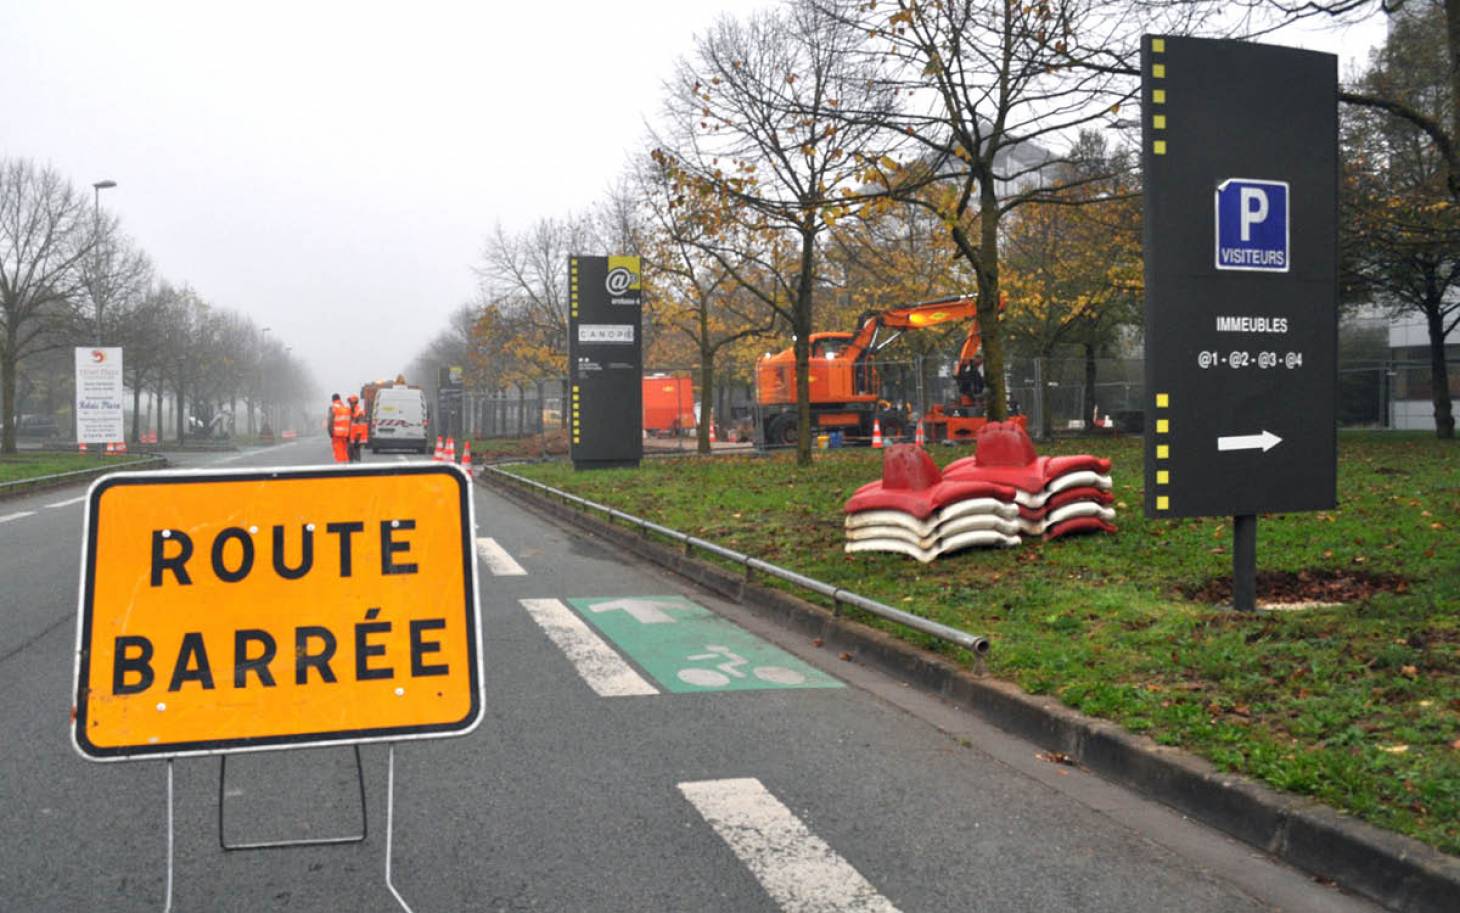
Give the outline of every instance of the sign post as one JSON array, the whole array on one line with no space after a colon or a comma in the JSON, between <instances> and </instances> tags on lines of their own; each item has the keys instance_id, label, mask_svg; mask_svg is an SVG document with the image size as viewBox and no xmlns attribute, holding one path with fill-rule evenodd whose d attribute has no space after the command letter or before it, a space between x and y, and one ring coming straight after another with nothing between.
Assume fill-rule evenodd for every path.
<instances>
[{"instance_id":1,"label":"sign post","mask_svg":"<svg viewBox=\"0 0 1460 913\"><path fill-rule=\"evenodd\" d=\"M75 748L90 761L166 758L169 765L169 898L171 881L171 760L178 757L273 749L389 742L391 784L395 741L462 735L476 728L484 712L472 499L467 475L454 465L430 464L193 472L149 472L103 477L88 492L79 602L72 735ZM389 857L394 796L387 794L387 879L392 891Z\"/></svg>"},{"instance_id":2,"label":"sign post","mask_svg":"<svg viewBox=\"0 0 1460 913\"><path fill-rule=\"evenodd\" d=\"M1336 504L1337 252L1337 59L1332 55L1235 41L1145 36L1142 55L1146 362L1145 511L1152 518L1228 515L1233 517L1233 607L1255 608L1256 515L1332 508Z\"/></svg>"},{"instance_id":3,"label":"sign post","mask_svg":"<svg viewBox=\"0 0 1460 913\"><path fill-rule=\"evenodd\" d=\"M641 266L639 257L573 257L569 257L570 454L576 469L639 465L643 452Z\"/></svg>"},{"instance_id":4,"label":"sign post","mask_svg":"<svg viewBox=\"0 0 1460 913\"><path fill-rule=\"evenodd\" d=\"M102 444L119 442L125 440L123 351L121 347L77 347L74 351L75 363L75 418L77 443Z\"/></svg>"}]
</instances>

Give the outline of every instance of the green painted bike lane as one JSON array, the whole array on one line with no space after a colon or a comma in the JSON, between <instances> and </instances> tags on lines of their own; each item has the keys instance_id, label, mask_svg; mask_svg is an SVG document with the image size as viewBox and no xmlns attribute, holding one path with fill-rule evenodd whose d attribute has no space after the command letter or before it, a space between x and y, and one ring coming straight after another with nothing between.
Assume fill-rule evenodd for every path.
<instances>
[{"instance_id":1,"label":"green painted bike lane","mask_svg":"<svg viewBox=\"0 0 1460 913\"><path fill-rule=\"evenodd\" d=\"M670 693L801 688L843 688L839 681L681 596L580 597L567 600L580 615Z\"/></svg>"}]
</instances>

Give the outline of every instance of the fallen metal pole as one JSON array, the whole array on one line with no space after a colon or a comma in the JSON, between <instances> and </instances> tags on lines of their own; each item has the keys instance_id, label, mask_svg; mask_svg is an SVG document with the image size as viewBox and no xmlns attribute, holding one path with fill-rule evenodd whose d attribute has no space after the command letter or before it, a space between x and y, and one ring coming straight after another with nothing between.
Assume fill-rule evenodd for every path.
<instances>
[{"instance_id":1,"label":"fallen metal pole","mask_svg":"<svg viewBox=\"0 0 1460 913\"><path fill-rule=\"evenodd\" d=\"M499 467L487 465L484 470L553 498L604 514L609 518L650 531L690 548L697 549L806 589L831 599L836 606L847 605L963 647L980 656L988 653L989 643L987 639L893 607L861 595L745 554L677 531L596 502L591 501L505 471Z\"/></svg>"}]
</instances>

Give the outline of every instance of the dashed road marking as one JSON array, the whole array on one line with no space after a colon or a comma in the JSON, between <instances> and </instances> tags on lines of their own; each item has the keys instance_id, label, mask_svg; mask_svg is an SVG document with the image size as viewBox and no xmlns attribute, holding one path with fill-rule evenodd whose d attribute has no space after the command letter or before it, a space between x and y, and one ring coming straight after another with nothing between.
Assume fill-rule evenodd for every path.
<instances>
[{"instance_id":1,"label":"dashed road marking","mask_svg":"<svg viewBox=\"0 0 1460 913\"><path fill-rule=\"evenodd\" d=\"M500 546L494 538L486 537L476 538L477 552L478 556L487 566L490 572L495 576L524 576L528 572Z\"/></svg>"},{"instance_id":2,"label":"dashed road marking","mask_svg":"<svg viewBox=\"0 0 1460 913\"><path fill-rule=\"evenodd\" d=\"M756 778L742 778L679 783L677 787L745 865L785 913L897 913L897 909L850 864L810 830Z\"/></svg>"},{"instance_id":3,"label":"dashed road marking","mask_svg":"<svg viewBox=\"0 0 1460 913\"><path fill-rule=\"evenodd\" d=\"M22 511L0 516L0 523L4 523L15 520L34 515L36 511Z\"/></svg>"},{"instance_id":4,"label":"dashed road marking","mask_svg":"<svg viewBox=\"0 0 1460 913\"><path fill-rule=\"evenodd\" d=\"M580 617L558 599L524 599L520 602L530 615L573 664L579 674L594 692L603 697L645 696L656 695L660 692L642 677L584 623Z\"/></svg>"},{"instance_id":5,"label":"dashed road marking","mask_svg":"<svg viewBox=\"0 0 1460 913\"><path fill-rule=\"evenodd\" d=\"M46 505L45 508L52 509L65 507L82 502L86 500L85 495Z\"/></svg>"}]
</instances>

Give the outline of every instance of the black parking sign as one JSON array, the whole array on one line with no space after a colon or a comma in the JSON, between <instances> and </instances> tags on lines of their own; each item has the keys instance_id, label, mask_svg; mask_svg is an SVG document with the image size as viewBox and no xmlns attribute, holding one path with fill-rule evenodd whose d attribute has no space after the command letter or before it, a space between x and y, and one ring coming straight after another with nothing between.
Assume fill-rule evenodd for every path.
<instances>
[{"instance_id":1,"label":"black parking sign","mask_svg":"<svg viewBox=\"0 0 1460 913\"><path fill-rule=\"evenodd\" d=\"M1323 509L1336 504L1337 212L1337 60L1333 55L1233 41L1146 36L1143 49L1143 161L1145 188L1146 381L1145 506L1148 517L1238 515Z\"/></svg>"}]
</instances>

